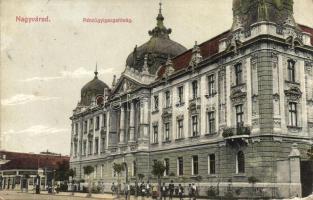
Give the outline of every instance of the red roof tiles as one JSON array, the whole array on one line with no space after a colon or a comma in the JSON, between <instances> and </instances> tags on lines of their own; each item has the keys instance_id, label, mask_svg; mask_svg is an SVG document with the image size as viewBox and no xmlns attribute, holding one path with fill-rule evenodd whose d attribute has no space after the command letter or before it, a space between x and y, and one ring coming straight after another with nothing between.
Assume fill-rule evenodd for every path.
<instances>
[{"instance_id":1,"label":"red roof tiles","mask_svg":"<svg viewBox=\"0 0 313 200\"><path fill-rule=\"evenodd\" d=\"M205 59L206 58L213 56L213 55L218 53L219 49L219 42L221 39L226 38L230 31L227 31L223 33L219 35L218 35L211 39L207 41L206 41L199 45L202 57ZM174 67L175 71L177 71L181 69L187 68L189 64L192 54L192 49L190 49L185 52L173 58L172 60ZM158 77L161 77L163 74L165 70L164 66L163 66L159 69L158 73Z\"/></svg>"},{"instance_id":2,"label":"red roof tiles","mask_svg":"<svg viewBox=\"0 0 313 200\"><path fill-rule=\"evenodd\" d=\"M67 156L56 155L42 154L21 153L16 152L0 151L0 156L2 159L4 154L6 156L6 160L9 160L9 162L5 164L0 166L0 169L4 170L9 169L29 169L48 168L58 169L60 163L64 162L69 162L69 157Z\"/></svg>"},{"instance_id":3,"label":"red roof tiles","mask_svg":"<svg viewBox=\"0 0 313 200\"><path fill-rule=\"evenodd\" d=\"M311 35L311 44L313 47L313 28L311 28L307 26L298 24L301 29L303 32L310 33Z\"/></svg>"}]
</instances>

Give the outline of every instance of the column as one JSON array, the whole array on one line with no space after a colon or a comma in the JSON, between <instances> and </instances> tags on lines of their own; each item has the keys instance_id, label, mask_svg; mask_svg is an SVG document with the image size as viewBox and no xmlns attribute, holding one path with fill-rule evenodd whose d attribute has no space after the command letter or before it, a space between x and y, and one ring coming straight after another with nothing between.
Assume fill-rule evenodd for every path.
<instances>
[{"instance_id":1,"label":"column","mask_svg":"<svg viewBox=\"0 0 313 200\"><path fill-rule=\"evenodd\" d=\"M129 130L130 138L130 142L134 142L135 140L135 122L134 124L135 120L134 122L135 118L135 115L134 102L131 102L130 105L130 119Z\"/></svg>"},{"instance_id":2,"label":"column","mask_svg":"<svg viewBox=\"0 0 313 200\"><path fill-rule=\"evenodd\" d=\"M122 144L126 143L125 142L125 136L124 138L125 130L125 110L123 104L121 107L120 122L120 136L119 134L120 139L119 143Z\"/></svg>"}]
</instances>

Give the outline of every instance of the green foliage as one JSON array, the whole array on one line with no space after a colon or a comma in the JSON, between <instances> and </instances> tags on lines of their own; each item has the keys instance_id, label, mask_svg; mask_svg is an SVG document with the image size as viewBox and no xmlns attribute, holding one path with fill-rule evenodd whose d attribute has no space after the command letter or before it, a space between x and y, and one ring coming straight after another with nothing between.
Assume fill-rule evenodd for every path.
<instances>
[{"instance_id":1,"label":"green foliage","mask_svg":"<svg viewBox=\"0 0 313 200\"><path fill-rule=\"evenodd\" d=\"M88 175L88 176L92 173L94 172L94 168L93 167L88 165L89 166L86 166L82 169L84 169L84 174Z\"/></svg>"},{"instance_id":2,"label":"green foliage","mask_svg":"<svg viewBox=\"0 0 313 200\"><path fill-rule=\"evenodd\" d=\"M137 175L139 180L142 181L145 176L143 175L145 174L139 174Z\"/></svg>"},{"instance_id":3,"label":"green foliage","mask_svg":"<svg viewBox=\"0 0 313 200\"><path fill-rule=\"evenodd\" d=\"M226 137L230 137L234 135L234 129L232 128L227 128L223 130L222 136L225 138Z\"/></svg>"},{"instance_id":4,"label":"green foliage","mask_svg":"<svg viewBox=\"0 0 313 200\"><path fill-rule=\"evenodd\" d=\"M118 174L119 175L122 171L126 170L124 168L124 164L120 163L115 163L114 162L113 167L114 172Z\"/></svg>"},{"instance_id":5,"label":"green foliage","mask_svg":"<svg viewBox=\"0 0 313 200\"><path fill-rule=\"evenodd\" d=\"M252 176L248 177L248 182L252 184L255 184L256 182L260 182L259 181L256 177Z\"/></svg>"},{"instance_id":6,"label":"green foliage","mask_svg":"<svg viewBox=\"0 0 313 200\"><path fill-rule=\"evenodd\" d=\"M168 175L171 176L175 176L175 174L176 173L172 172Z\"/></svg>"},{"instance_id":7,"label":"green foliage","mask_svg":"<svg viewBox=\"0 0 313 200\"><path fill-rule=\"evenodd\" d=\"M154 176L161 177L164 173L165 169L166 171L166 166L162 163L164 162L158 161L157 161L153 164L152 168L152 172L151 172Z\"/></svg>"},{"instance_id":8,"label":"green foliage","mask_svg":"<svg viewBox=\"0 0 313 200\"><path fill-rule=\"evenodd\" d=\"M68 180L70 175L69 162L64 160L65 161L59 162L58 163L58 167L55 172L55 180L58 181L63 181Z\"/></svg>"},{"instance_id":9,"label":"green foliage","mask_svg":"<svg viewBox=\"0 0 313 200\"><path fill-rule=\"evenodd\" d=\"M218 193L216 188L212 186L210 188L209 186L207 193L208 197L216 197Z\"/></svg>"}]
</instances>

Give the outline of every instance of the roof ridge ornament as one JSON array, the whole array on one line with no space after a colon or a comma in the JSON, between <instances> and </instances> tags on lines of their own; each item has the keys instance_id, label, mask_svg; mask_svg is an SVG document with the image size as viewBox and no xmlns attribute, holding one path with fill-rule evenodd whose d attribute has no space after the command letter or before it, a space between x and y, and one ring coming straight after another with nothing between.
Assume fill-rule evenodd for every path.
<instances>
[{"instance_id":1,"label":"roof ridge ornament","mask_svg":"<svg viewBox=\"0 0 313 200\"><path fill-rule=\"evenodd\" d=\"M198 44L197 45L197 41L196 40L193 48L192 51L192 55L189 65L193 70L197 65L198 67L198 65L202 60L203 59L201 54L201 50Z\"/></svg>"},{"instance_id":2,"label":"roof ridge ornament","mask_svg":"<svg viewBox=\"0 0 313 200\"><path fill-rule=\"evenodd\" d=\"M170 28L168 29L165 27L163 22L164 20L164 18L162 14L162 4L160 1L159 6L159 12L157 18L156 16L157 23L156 27L148 32L150 36L155 37L168 38L169 40L169 34L170 34L172 30Z\"/></svg>"},{"instance_id":3,"label":"roof ridge ornament","mask_svg":"<svg viewBox=\"0 0 313 200\"><path fill-rule=\"evenodd\" d=\"M149 74L148 63L148 54L145 54L144 58L144 62L142 74L146 74L144 75Z\"/></svg>"},{"instance_id":4,"label":"roof ridge ornament","mask_svg":"<svg viewBox=\"0 0 313 200\"><path fill-rule=\"evenodd\" d=\"M94 74L95 74L95 78L99 78L96 76L98 76L97 63L96 61L96 66Z\"/></svg>"}]
</instances>

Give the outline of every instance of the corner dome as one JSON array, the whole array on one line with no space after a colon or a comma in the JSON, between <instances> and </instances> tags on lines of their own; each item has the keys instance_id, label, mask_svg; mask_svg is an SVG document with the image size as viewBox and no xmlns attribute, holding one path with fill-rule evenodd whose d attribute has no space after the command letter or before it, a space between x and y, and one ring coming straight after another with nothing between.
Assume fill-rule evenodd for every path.
<instances>
[{"instance_id":1,"label":"corner dome","mask_svg":"<svg viewBox=\"0 0 313 200\"><path fill-rule=\"evenodd\" d=\"M141 72L143 71L144 59L147 54L148 59L147 62L148 66L148 70L150 74L154 75L157 71L160 65L163 65L169 57L172 58L186 51L186 48L180 44L170 39L169 36L172 30L165 27L163 22L164 18L161 11L161 2L160 5L159 13L156 19L157 21L157 26L152 30L148 32L151 37L149 41L138 47L136 46L133 51L128 55L126 62L126 66L132 68Z\"/></svg>"},{"instance_id":2,"label":"corner dome","mask_svg":"<svg viewBox=\"0 0 313 200\"><path fill-rule=\"evenodd\" d=\"M109 91L109 87L103 81L99 80L97 76L99 72L95 71L95 75L94 79L85 84L81 90L81 100L80 104L84 106L88 106L94 101L97 96L101 95L104 96L109 94L105 94L105 91Z\"/></svg>"}]
</instances>

